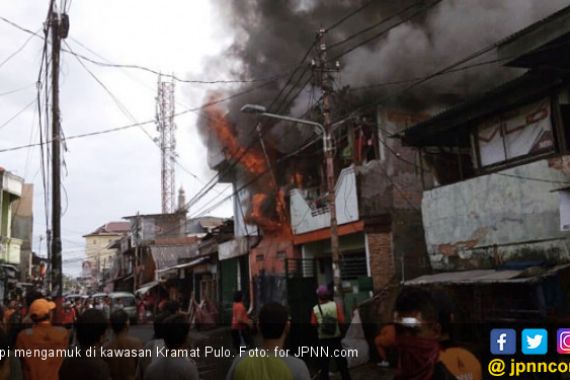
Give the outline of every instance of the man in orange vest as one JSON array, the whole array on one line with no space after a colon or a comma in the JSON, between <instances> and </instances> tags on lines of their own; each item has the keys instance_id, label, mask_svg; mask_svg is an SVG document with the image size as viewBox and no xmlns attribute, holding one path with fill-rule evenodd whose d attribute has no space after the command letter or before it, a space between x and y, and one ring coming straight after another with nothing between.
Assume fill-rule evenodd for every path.
<instances>
[{"instance_id":1,"label":"man in orange vest","mask_svg":"<svg viewBox=\"0 0 570 380\"><path fill-rule=\"evenodd\" d=\"M29 315L33 322L33 326L21 331L18 335L16 341L16 349L32 350L36 349L43 350L67 349L68 345L68 332L65 328L53 326L51 322L56 304L43 298L40 298L32 302L29 309ZM43 358L41 356L31 355L22 358L22 363L25 380L58 380L58 372L63 360L62 356Z\"/></svg>"}]
</instances>

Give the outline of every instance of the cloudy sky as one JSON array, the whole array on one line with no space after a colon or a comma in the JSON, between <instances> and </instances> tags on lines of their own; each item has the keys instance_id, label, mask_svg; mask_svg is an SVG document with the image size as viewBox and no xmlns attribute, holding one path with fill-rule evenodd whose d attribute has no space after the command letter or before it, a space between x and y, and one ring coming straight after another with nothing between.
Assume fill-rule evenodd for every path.
<instances>
[{"instance_id":1,"label":"cloudy sky","mask_svg":"<svg viewBox=\"0 0 570 380\"><path fill-rule=\"evenodd\" d=\"M208 0L172 0L165 2L145 0L104 0L78 1L68 0L71 29L66 42L72 50L101 61L123 64L136 64L189 79L213 80L228 79L225 73L204 69L204 62L223 51L231 42L217 21L217 17ZM78 274L83 253L83 236L104 223L137 213L160 212L160 152L152 140L139 127L127 130L69 141L65 155L63 208L65 213L62 220L64 272ZM62 53L61 76L61 100L62 126L66 136L107 129L154 118L157 76L137 70L102 67L86 62L86 66L108 89L121 104L117 104L71 54ZM39 132L35 85L38 75L43 44L40 38L33 37L0 20L0 149L39 142ZM196 114L191 113L177 119L179 163L185 168L177 167L177 187L183 186L190 198L213 174L206 166L206 151L199 138L195 126ZM0 165L35 184L34 203L34 250L45 254L46 246L38 244L46 229L39 147L0 153ZM0 1L0 16L33 31L40 31L47 12L48 0ZM207 85L176 83L177 112L201 104ZM216 215L229 216L231 208L226 205L211 212ZM143 127L153 138L158 135L153 124ZM201 211L198 204L189 214ZM3 62L19 50L9 61ZM19 112L16 118L4 124ZM208 202L207 196L202 205Z\"/></svg>"}]
</instances>

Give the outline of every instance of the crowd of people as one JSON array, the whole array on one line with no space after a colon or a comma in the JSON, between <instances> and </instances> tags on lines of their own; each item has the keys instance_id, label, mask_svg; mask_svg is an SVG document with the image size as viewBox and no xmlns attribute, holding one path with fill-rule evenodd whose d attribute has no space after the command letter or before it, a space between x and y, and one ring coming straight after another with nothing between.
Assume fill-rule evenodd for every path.
<instances>
[{"instance_id":1,"label":"crowd of people","mask_svg":"<svg viewBox=\"0 0 570 380\"><path fill-rule=\"evenodd\" d=\"M177 302L165 302L154 322L154 338L145 345L141 340L129 334L130 321L129 316L122 308L111 312L104 297L100 302L87 300L81 303L66 302L56 311L56 303L43 297L41 293L31 291L24 300L11 300L2 311L0 334L0 350L18 350L25 354L6 358L0 355L0 380L136 380L148 380L161 379L168 373L168 378L184 380L198 379L198 372L195 362L186 358L165 358L157 356L140 358L135 356L99 356L100 348L108 349L114 352L138 350L147 347L162 346L173 349L187 346L190 326L187 315L182 313ZM54 324L56 318L59 323Z\"/></svg>"},{"instance_id":2,"label":"crowd of people","mask_svg":"<svg viewBox=\"0 0 570 380\"><path fill-rule=\"evenodd\" d=\"M374 342L380 359L379 366L384 367L394 367L394 380L482 380L482 368L480 362L473 353L452 341L451 330L454 319L453 305L448 297L442 292L433 292L419 288L405 288L399 293L393 309L393 321L381 326ZM281 378L305 380L311 378L305 362L291 356L283 357L274 357L270 355L265 358L254 357L236 358L228 374L227 380L238 379L274 379ZM315 327L318 338L318 345L330 353L343 349L342 338L347 323L342 307L332 299L332 290L328 287L321 284L316 291L318 302L311 310L311 324ZM276 347L283 348L290 326L287 309L280 304L265 304L259 314L258 324L262 340L261 347L272 353ZM248 316L241 292L236 292L234 296L232 327L233 344L236 350L241 346L252 347L251 331L255 322ZM317 376L324 380L330 377L330 365L333 360L340 375L343 380L351 380L346 356L320 356L318 360Z\"/></svg>"},{"instance_id":3,"label":"crowd of people","mask_svg":"<svg viewBox=\"0 0 570 380\"><path fill-rule=\"evenodd\" d=\"M197 363L188 356L116 356L86 355L89 350L96 353L102 348L115 352L146 351L156 353L159 349L176 350L190 348L189 334L190 328L189 315L181 310L179 302L165 301L153 321L154 337L145 343L129 333L130 324L129 315L122 309L111 311L99 305L65 303L58 310L58 325L54 324L55 303L36 292L30 292L20 306L11 300L2 311L0 334L0 350L17 349L33 353L39 350L65 350L70 354L45 357L33 354L20 356L0 357L0 380L92 380L161 380L165 378L180 380L192 380L200 378ZM447 380L482 379L481 364L471 352L454 344L450 335L450 327L453 322L452 304L445 298L419 288L407 288L400 293L394 305L393 322L382 326L375 341L382 366L393 366L396 380ZM231 328L235 354L243 347L254 348L253 330L257 329L260 334L259 348L266 351L267 355L255 355L246 350L244 355L236 355L226 375L227 380L287 379L308 380L311 376L305 361L293 355L276 355L285 348L292 323L287 307L278 303L263 304L255 320L248 314L241 292L235 292ZM342 307L333 301L330 289L321 285L317 290L318 303L311 310L311 324L315 327L319 345L331 351L341 349L344 326L346 322ZM331 357L321 357L318 361L318 377L328 380ZM351 376L345 357L335 357L336 367L343 380L349 380Z\"/></svg>"}]
</instances>

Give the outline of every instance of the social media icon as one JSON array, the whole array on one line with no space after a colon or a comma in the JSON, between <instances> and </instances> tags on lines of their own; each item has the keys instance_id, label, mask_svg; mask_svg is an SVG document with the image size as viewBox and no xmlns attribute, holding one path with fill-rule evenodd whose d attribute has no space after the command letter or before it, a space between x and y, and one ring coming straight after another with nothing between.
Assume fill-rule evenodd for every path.
<instances>
[{"instance_id":1,"label":"social media icon","mask_svg":"<svg viewBox=\"0 0 570 380\"><path fill-rule=\"evenodd\" d=\"M516 331L513 329L492 329L490 336L490 350L492 354L497 355L511 355L516 353Z\"/></svg>"},{"instance_id":2,"label":"social media icon","mask_svg":"<svg viewBox=\"0 0 570 380\"><path fill-rule=\"evenodd\" d=\"M560 354L570 354L570 329L566 328L561 328L557 330L557 352Z\"/></svg>"},{"instance_id":3,"label":"social media icon","mask_svg":"<svg viewBox=\"0 0 570 380\"><path fill-rule=\"evenodd\" d=\"M543 355L547 353L548 349L548 332L544 329L525 329L522 331L521 340L522 352L526 355Z\"/></svg>"}]
</instances>

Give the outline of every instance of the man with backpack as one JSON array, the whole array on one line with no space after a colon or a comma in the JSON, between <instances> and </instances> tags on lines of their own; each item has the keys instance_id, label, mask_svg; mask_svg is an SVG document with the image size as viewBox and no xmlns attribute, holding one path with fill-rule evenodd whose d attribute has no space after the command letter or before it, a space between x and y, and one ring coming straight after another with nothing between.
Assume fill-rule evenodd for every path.
<instances>
[{"instance_id":1,"label":"man with backpack","mask_svg":"<svg viewBox=\"0 0 570 380\"><path fill-rule=\"evenodd\" d=\"M342 380L350 380L351 378L348 368L347 359L338 355L333 355L336 349L338 353L342 349L341 340L341 330L340 326L345 323L345 318L341 307L335 302L330 299L330 293L327 286L321 284L317 290L318 303L313 307L311 317L311 324L317 328L318 333L319 345L324 348L323 352L328 352L335 359L337 367L341 374ZM323 380L329 380L330 357L325 356L320 358L320 378Z\"/></svg>"}]
</instances>

